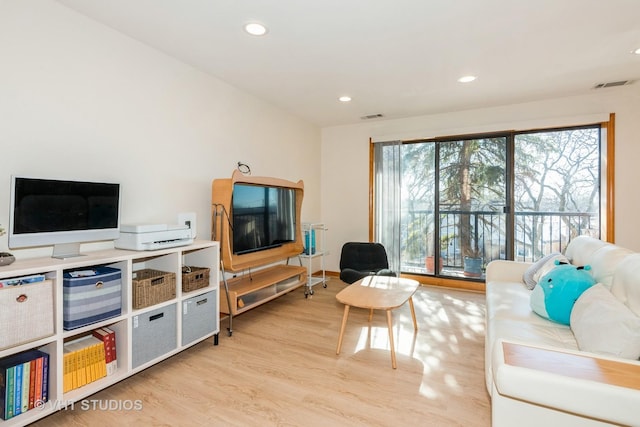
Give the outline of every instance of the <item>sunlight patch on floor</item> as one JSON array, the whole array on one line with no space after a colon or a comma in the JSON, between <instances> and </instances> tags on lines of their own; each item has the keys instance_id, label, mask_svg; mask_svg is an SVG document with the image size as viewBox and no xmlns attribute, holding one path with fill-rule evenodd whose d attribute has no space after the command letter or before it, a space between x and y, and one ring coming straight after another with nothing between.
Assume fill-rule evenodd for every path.
<instances>
[{"instance_id":1,"label":"sunlight patch on floor","mask_svg":"<svg viewBox=\"0 0 640 427\"><path fill-rule=\"evenodd\" d=\"M446 374L444 377L445 384L450 388L455 390L458 392L462 392L462 388L454 376L450 374Z\"/></svg>"},{"instance_id":2,"label":"sunlight patch on floor","mask_svg":"<svg viewBox=\"0 0 640 427\"><path fill-rule=\"evenodd\" d=\"M440 397L440 394L431 386L428 383L422 382L420 386L420 392L419 390L420 395L421 395L429 399L436 399Z\"/></svg>"},{"instance_id":3,"label":"sunlight patch on floor","mask_svg":"<svg viewBox=\"0 0 640 427\"><path fill-rule=\"evenodd\" d=\"M363 326L360 331L356 346L354 350L356 352L366 349L381 349L390 350L389 333L387 326ZM394 328L394 341L396 353L411 356L414 354L417 335L414 332L413 327L406 327L403 325L396 325Z\"/></svg>"},{"instance_id":4,"label":"sunlight patch on floor","mask_svg":"<svg viewBox=\"0 0 640 427\"><path fill-rule=\"evenodd\" d=\"M358 340L356 345L355 352L361 351L361 350L374 348L381 349L389 349L388 329L386 328L370 326L366 326L361 328Z\"/></svg>"}]
</instances>

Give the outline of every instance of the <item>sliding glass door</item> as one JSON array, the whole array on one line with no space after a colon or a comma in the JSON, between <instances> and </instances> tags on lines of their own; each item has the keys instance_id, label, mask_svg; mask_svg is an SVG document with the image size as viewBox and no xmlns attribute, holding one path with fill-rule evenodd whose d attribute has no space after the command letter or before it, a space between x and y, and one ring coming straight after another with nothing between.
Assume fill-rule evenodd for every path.
<instances>
[{"instance_id":1,"label":"sliding glass door","mask_svg":"<svg viewBox=\"0 0 640 427\"><path fill-rule=\"evenodd\" d=\"M562 250L571 238L581 234L600 236L603 221L600 213L602 177L602 134L599 126L536 132L508 132L483 136L374 144L374 162L375 240L383 242L401 272L455 278L483 279L487 263L496 259L534 261L545 254Z\"/></svg>"}]
</instances>

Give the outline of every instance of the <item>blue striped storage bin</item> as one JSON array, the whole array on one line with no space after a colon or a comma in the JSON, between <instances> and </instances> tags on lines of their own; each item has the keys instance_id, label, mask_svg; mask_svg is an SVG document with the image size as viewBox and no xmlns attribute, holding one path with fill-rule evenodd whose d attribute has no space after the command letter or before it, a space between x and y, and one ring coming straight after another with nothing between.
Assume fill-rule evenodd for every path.
<instances>
[{"instance_id":1,"label":"blue striped storage bin","mask_svg":"<svg viewBox=\"0 0 640 427\"><path fill-rule=\"evenodd\" d=\"M121 270L110 267L92 267L82 270L84 275L75 278L72 271L65 271L63 277L63 328L67 330L74 329L106 319L121 315ZM93 271L94 275L86 275Z\"/></svg>"}]
</instances>

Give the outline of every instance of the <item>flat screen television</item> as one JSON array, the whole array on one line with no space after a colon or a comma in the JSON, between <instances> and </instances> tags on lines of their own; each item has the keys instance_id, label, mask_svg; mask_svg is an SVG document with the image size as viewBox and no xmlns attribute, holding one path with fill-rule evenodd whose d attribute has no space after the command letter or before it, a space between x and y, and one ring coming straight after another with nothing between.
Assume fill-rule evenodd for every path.
<instances>
[{"instance_id":1,"label":"flat screen television","mask_svg":"<svg viewBox=\"0 0 640 427\"><path fill-rule=\"evenodd\" d=\"M296 196L295 189L274 186L238 183L233 184L231 207L232 237L232 253L239 255L277 247L296 240Z\"/></svg>"},{"instance_id":2,"label":"flat screen television","mask_svg":"<svg viewBox=\"0 0 640 427\"><path fill-rule=\"evenodd\" d=\"M120 184L113 183L67 180L49 179L11 176L9 232L8 239L10 248L22 248L54 245L53 257L65 258L79 255L80 243L113 240L119 237L120 213Z\"/></svg>"}]
</instances>

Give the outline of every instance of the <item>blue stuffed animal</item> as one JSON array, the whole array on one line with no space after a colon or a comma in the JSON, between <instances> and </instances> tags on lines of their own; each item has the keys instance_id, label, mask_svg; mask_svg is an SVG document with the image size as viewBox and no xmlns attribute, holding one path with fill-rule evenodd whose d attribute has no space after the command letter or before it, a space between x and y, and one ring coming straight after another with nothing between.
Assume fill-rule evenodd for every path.
<instances>
[{"instance_id":1,"label":"blue stuffed animal","mask_svg":"<svg viewBox=\"0 0 640 427\"><path fill-rule=\"evenodd\" d=\"M534 312L541 316L556 322L569 325L571 312L576 301L583 292L595 284L595 280L588 272L591 266L578 267L568 264L557 265L557 266L541 278L532 293L530 303ZM555 264L559 264L557 260Z\"/></svg>"}]
</instances>

